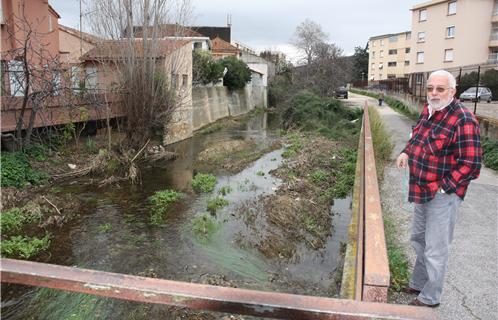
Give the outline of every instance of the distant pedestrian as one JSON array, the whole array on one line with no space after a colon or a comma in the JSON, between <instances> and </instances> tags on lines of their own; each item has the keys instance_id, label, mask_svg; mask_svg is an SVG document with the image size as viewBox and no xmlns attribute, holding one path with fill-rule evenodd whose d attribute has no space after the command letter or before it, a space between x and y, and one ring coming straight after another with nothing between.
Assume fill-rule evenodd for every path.
<instances>
[{"instance_id":1,"label":"distant pedestrian","mask_svg":"<svg viewBox=\"0 0 498 320\"><path fill-rule=\"evenodd\" d=\"M379 94L378 99L379 106L382 106L382 104L384 100L384 93L382 90Z\"/></svg>"},{"instance_id":2,"label":"distant pedestrian","mask_svg":"<svg viewBox=\"0 0 498 320\"><path fill-rule=\"evenodd\" d=\"M446 271L450 245L452 241L458 207L463 200L470 181L479 177L481 165L481 150L479 125L473 114L454 98L456 83L455 78L448 71L440 70L430 74L427 87L427 102L406 146L396 161L397 168L404 168L408 165L410 171L408 200L415 203L411 237L411 242L417 256L409 286L403 290L408 293L419 294L410 304L420 306L435 307L439 305Z\"/></svg>"}]
</instances>

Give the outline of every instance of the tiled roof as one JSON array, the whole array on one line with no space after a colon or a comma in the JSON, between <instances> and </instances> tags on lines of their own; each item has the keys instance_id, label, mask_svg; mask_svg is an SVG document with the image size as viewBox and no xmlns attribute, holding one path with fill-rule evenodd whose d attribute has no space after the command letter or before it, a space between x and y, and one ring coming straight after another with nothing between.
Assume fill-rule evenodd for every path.
<instances>
[{"instance_id":1,"label":"tiled roof","mask_svg":"<svg viewBox=\"0 0 498 320\"><path fill-rule=\"evenodd\" d=\"M124 53L127 52L129 44L127 39L121 40L110 40L99 43L92 49L86 53L80 59L84 61L93 60L100 60L98 59L109 60L120 59L128 56ZM157 45L156 57L165 57L169 54L190 42L191 41L185 40L159 39L161 40L156 40L152 43ZM133 43L136 57L140 57L143 56L143 50L142 39L135 39Z\"/></svg>"},{"instance_id":2,"label":"tiled roof","mask_svg":"<svg viewBox=\"0 0 498 320\"><path fill-rule=\"evenodd\" d=\"M212 40L212 51L215 52L223 51L224 52L228 51L233 52L239 52L240 50L234 46L229 43L218 37L217 37Z\"/></svg>"},{"instance_id":3,"label":"tiled roof","mask_svg":"<svg viewBox=\"0 0 498 320\"><path fill-rule=\"evenodd\" d=\"M82 32L81 33L82 39L87 42L94 44L103 39L88 33ZM80 36L80 31L66 26L62 25L59 24L59 29L79 38Z\"/></svg>"}]
</instances>

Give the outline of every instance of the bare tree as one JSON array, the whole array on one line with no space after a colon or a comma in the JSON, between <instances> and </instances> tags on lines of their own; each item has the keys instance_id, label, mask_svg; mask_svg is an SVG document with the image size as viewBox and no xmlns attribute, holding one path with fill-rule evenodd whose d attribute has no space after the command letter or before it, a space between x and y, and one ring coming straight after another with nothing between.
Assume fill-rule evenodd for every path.
<instances>
[{"instance_id":1,"label":"bare tree","mask_svg":"<svg viewBox=\"0 0 498 320\"><path fill-rule=\"evenodd\" d=\"M41 21L31 22L25 14L25 4L22 0L19 10L20 14L9 18L7 25L8 40L13 44L13 48L4 53L2 59L7 61L8 87L9 95L5 101L8 109L19 109L16 120L15 138L17 147L22 148L30 144L37 115L46 105L47 101L60 93L61 85L61 73L64 68L57 55L52 55L48 49L49 44L45 38L45 34L38 31ZM29 109L30 111L28 119L25 118Z\"/></svg>"},{"instance_id":2,"label":"bare tree","mask_svg":"<svg viewBox=\"0 0 498 320\"><path fill-rule=\"evenodd\" d=\"M186 43L162 40L161 29L164 25L174 22L180 28L187 23L187 19L191 16L191 5L189 0L166 1L162 0L95 0L90 2L90 10L92 14L88 16L93 33L108 40L96 46L101 50L95 58L97 65L108 77L112 77L114 85L103 88L108 93L112 93L119 96L127 115L125 129L127 147L138 149L153 136L155 131L159 128L166 132L172 120L174 111L182 102L182 96L176 95L175 87L179 85L178 72L185 60L174 51Z\"/></svg>"},{"instance_id":3,"label":"bare tree","mask_svg":"<svg viewBox=\"0 0 498 320\"><path fill-rule=\"evenodd\" d=\"M307 19L296 27L295 33L293 38L291 42L296 47L304 52L306 61L308 65L312 63L313 59L317 57L318 52L320 44L325 43L328 39L328 34L323 31L321 26L317 23L309 19Z\"/></svg>"}]
</instances>

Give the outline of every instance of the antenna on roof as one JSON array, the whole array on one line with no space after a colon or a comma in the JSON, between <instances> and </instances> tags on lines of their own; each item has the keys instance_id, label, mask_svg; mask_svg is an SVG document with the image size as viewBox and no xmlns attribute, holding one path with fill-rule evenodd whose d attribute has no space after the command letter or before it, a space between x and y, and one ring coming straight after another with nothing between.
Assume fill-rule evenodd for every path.
<instances>
[{"instance_id":1,"label":"antenna on roof","mask_svg":"<svg viewBox=\"0 0 498 320\"><path fill-rule=\"evenodd\" d=\"M231 27L232 23L232 16L231 14L227 14L227 27Z\"/></svg>"}]
</instances>

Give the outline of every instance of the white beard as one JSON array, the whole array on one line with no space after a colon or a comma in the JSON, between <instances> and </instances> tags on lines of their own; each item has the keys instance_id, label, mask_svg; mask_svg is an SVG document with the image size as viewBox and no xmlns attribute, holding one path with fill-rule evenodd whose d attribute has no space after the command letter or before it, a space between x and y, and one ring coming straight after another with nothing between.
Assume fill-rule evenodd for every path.
<instances>
[{"instance_id":1,"label":"white beard","mask_svg":"<svg viewBox=\"0 0 498 320\"><path fill-rule=\"evenodd\" d=\"M428 104L430 105L433 110L437 111L442 109L449 105L453 99L452 97L449 97L448 100L433 99L431 100L428 96L427 98Z\"/></svg>"}]
</instances>

